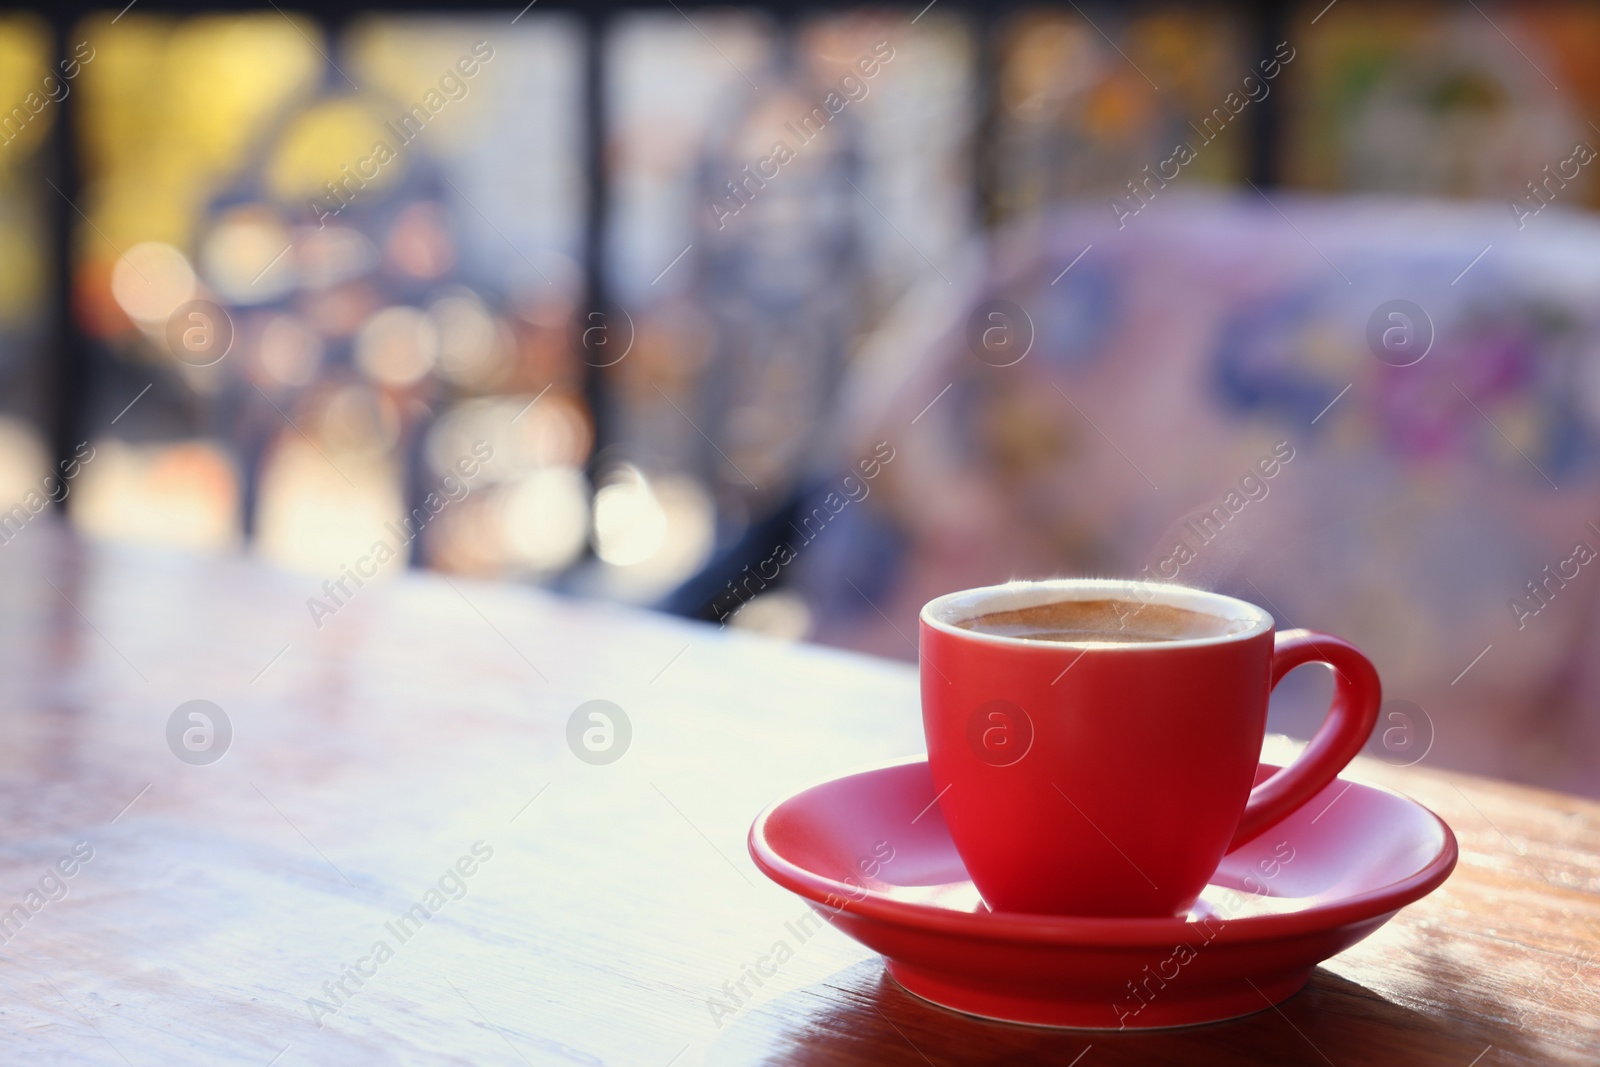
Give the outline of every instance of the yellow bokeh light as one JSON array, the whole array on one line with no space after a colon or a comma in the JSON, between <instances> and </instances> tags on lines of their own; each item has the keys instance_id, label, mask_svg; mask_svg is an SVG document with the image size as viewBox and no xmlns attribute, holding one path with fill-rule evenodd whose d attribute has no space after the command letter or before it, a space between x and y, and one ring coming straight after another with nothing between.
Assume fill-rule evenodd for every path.
<instances>
[{"instance_id":1,"label":"yellow bokeh light","mask_svg":"<svg viewBox=\"0 0 1600 1067\"><path fill-rule=\"evenodd\" d=\"M381 142L393 148L394 137L365 106L351 99L337 99L318 105L296 117L286 129L267 167L266 178L269 193L282 200L292 202L318 197L337 207L337 201L331 201L326 184L347 182L361 160L372 157L374 146ZM345 188L352 199L369 186L378 191L391 185L404 171L404 157L400 156L366 174L360 175Z\"/></svg>"},{"instance_id":2,"label":"yellow bokeh light","mask_svg":"<svg viewBox=\"0 0 1600 1067\"><path fill-rule=\"evenodd\" d=\"M280 14L211 16L182 19L143 15L134 10L119 18L113 28L110 14L87 18L73 33L94 42L95 58L83 66L75 91L82 93L83 145L87 173L93 175L80 206L94 222L79 229L81 251L91 258L110 259L118 248L148 240L162 240L184 249L191 245L196 218L193 208L230 180L271 121L294 95L310 91L324 62L316 49L322 35L315 23L289 20Z\"/></svg>"}]
</instances>

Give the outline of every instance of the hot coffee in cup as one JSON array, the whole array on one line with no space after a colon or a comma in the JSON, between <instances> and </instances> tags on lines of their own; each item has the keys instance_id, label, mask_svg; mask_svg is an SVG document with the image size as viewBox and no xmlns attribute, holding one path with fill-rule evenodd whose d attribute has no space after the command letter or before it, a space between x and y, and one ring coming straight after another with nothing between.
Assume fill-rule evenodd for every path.
<instances>
[{"instance_id":1,"label":"hot coffee in cup","mask_svg":"<svg viewBox=\"0 0 1600 1067\"><path fill-rule=\"evenodd\" d=\"M1374 725L1381 697L1377 674L1359 650L1337 638L1304 630L1276 633L1269 613L1242 600L1178 586L1114 580L1065 579L1014 583L948 594L926 604L920 616L922 705L930 764L949 831L982 897L995 910L1082 915L1171 916L1189 909L1226 851L1268 829L1322 789L1358 753ZM1335 699L1323 726L1297 762L1253 787L1271 689L1293 666L1326 662L1336 673Z\"/></svg>"},{"instance_id":2,"label":"hot coffee in cup","mask_svg":"<svg viewBox=\"0 0 1600 1067\"><path fill-rule=\"evenodd\" d=\"M1033 641L1131 643L1170 641L1219 636L1237 631L1245 623L1178 606L1116 599L1058 600L1023 607L1003 608L956 622L957 626L979 633Z\"/></svg>"}]
</instances>

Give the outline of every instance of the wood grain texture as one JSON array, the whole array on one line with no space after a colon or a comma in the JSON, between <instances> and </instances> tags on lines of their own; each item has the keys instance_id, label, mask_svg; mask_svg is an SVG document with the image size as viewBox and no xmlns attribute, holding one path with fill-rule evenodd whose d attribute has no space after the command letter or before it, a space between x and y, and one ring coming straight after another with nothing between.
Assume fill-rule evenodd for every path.
<instances>
[{"instance_id":1,"label":"wood grain texture","mask_svg":"<svg viewBox=\"0 0 1600 1067\"><path fill-rule=\"evenodd\" d=\"M1362 762L1353 773L1407 792L1447 818L1462 842L1461 866L1444 888L1326 966L1283 1008L1211 1027L1145 1034L1061 1033L984 1023L937 1010L898 990L875 957L828 927L799 942L788 928L807 908L754 871L742 843L753 814L777 795L827 775L922 750L913 668L514 589L419 575L365 587L318 630L304 604L328 575L292 575L240 560L83 545L39 522L0 552L0 914L20 903L28 916L0 947L0 1061L45 1064L617 1064L1138 1064L1475 1065L1600 1062L1600 804L1431 770ZM167 719L179 704L200 697L223 707L235 731L228 754L209 767L184 764L166 746ZM632 746L612 765L585 765L567 748L566 721L580 702L614 700L632 720ZM713 1019L707 1001L780 939L795 953L731 1018ZM29 912L26 898L80 842L94 854L60 882L67 895ZM493 851L427 910L428 893L477 842ZM324 988L359 963L371 972L340 1006ZM420 902L429 918L404 941L390 927Z\"/></svg>"}]
</instances>

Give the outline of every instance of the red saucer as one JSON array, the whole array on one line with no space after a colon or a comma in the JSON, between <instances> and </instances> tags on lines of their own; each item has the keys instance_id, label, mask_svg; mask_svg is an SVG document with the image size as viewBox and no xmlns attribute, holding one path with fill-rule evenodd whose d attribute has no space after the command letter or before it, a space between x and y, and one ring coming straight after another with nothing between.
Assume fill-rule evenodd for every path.
<instances>
[{"instance_id":1,"label":"red saucer","mask_svg":"<svg viewBox=\"0 0 1600 1067\"><path fill-rule=\"evenodd\" d=\"M1091 918L990 912L972 887L943 820L926 760L917 757L810 786L766 809L751 827L748 847L757 866L779 884L804 897L835 927L887 958L888 972L908 991L941 1006L985 1018L1057 1027L1144 1028L1205 1023L1249 1014L1285 1000L1304 986L1316 964L1359 942L1405 906L1439 887L1457 863L1457 844L1449 827L1428 809L1386 789L1339 779L1276 827L1225 857L1198 904L1183 918ZM1277 768L1262 763L1257 781Z\"/></svg>"}]
</instances>

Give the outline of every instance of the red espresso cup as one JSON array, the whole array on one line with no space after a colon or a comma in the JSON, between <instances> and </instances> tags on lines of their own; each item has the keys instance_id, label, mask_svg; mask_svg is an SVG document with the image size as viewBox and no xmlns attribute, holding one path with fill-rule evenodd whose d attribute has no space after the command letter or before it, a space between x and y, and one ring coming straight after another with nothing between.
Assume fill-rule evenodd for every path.
<instances>
[{"instance_id":1,"label":"red espresso cup","mask_svg":"<svg viewBox=\"0 0 1600 1067\"><path fill-rule=\"evenodd\" d=\"M1286 817L1329 783L1361 749L1375 724L1382 692L1375 668L1355 647L1338 638L1302 629L1276 633L1270 613L1239 599L1174 585L1120 580L1061 579L994 586L952 593L929 602L920 614L922 708L930 765L952 839L985 903L997 911L1096 916L1174 916L1191 908L1224 855ZM1292 667L1323 662L1335 671L1335 693L1326 721L1297 761L1253 787L1265 730L1269 693Z\"/></svg>"}]
</instances>

